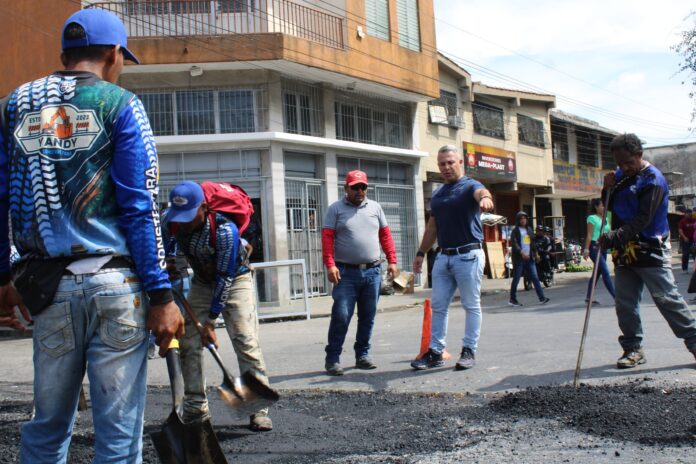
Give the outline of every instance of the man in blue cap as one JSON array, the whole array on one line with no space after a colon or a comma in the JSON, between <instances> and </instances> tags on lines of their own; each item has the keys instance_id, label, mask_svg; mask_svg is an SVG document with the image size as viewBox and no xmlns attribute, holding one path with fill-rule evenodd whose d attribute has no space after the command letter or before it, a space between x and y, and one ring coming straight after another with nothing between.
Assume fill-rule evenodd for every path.
<instances>
[{"instance_id":1,"label":"man in blue cap","mask_svg":"<svg viewBox=\"0 0 696 464\"><path fill-rule=\"evenodd\" d=\"M177 225L172 230L178 248L187 258L194 271L188 298L197 318L201 322L204 335L199 337L193 322L186 317L186 334L181 341L181 359L186 393L184 401L184 423L209 419L210 415L205 389L205 379L203 369L202 347L210 343L217 345L215 330L215 320L222 315L239 364L240 374L249 371L265 384L269 384L258 336L259 331L252 277L248 264L247 248L236 224L227 216L220 213L211 212L206 203L203 189L196 182L184 181L174 187L170 193L170 207L167 213L167 223ZM269 431L273 427L266 408L250 416L249 428L254 431Z\"/></svg>"},{"instance_id":2,"label":"man in blue cap","mask_svg":"<svg viewBox=\"0 0 696 464\"><path fill-rule=\"evenodd\" d=\"M8 221L0 221L0 315L7 317L21 300L29 309L34 321L34 417L21 428L20 463L65 463L84 374L88 372L95 433L94 462L136 463L142 461L142 436L146 391L148 329L154 333L164 356L172 339L183 336L183 318L173 299L167 275L157 206L158 160L150 126L142 104L135 95L115 85L126 60L138 61L128 48L125 27L115 15L99 9L86 9L69 16L63 28L61 61L66 69L18 87L0 105L0 217L11 216L13 240L20 258L11 268Z\"/></svg>"}]
</instances>

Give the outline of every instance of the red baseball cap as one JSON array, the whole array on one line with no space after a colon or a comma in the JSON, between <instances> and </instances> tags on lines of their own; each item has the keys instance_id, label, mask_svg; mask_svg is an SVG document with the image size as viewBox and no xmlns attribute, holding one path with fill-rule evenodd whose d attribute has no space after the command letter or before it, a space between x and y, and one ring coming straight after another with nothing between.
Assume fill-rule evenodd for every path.
<instances>
[{"instance_id":1,"label":"red baseball cap","mask_svg":"<svg viewBox=\"0 0 696 464\"><path fill-rule=\"evenodd\" d=\"M357 184L363 184L368 185L368 181L366 173L362 171L358 170L355 170L348 172L345 179L345 185L350 186Z\"/></svg>"}]
</instances>

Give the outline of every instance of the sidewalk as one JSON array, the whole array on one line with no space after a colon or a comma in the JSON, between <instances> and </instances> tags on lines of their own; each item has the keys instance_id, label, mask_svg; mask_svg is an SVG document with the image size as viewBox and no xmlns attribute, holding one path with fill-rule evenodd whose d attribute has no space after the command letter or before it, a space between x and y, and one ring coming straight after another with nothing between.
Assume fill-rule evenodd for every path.
<instances>
[{"instance_id":1,"label":"sidewalk","mask_svg":"<svg viewBox=\"0 0 696 464\"><path fill-rule=\"evenodd\" d=\"M410 294L381 295L377 310L381 312L397 310L409 306L422 305L424 300L431 297L431 288L416 287L414 293ZM507 294L509 292L512 278L498 279L490 279L484 276L481 287L481 296L484 298L503 293ZM330 316L333 301L331 295L327 296L312 298L309 301L310 309L312 318ZM591 271L585 272L561 272L555 274L555 282L554 287L565 285L579 281L588 281L591 275ZM518 289L522 290L522 280L520 280ZM455 294L455 300L459 300L458 291ZM610 270L613 275L613 266L610 262Z\"/></svg>"}]
</instances>

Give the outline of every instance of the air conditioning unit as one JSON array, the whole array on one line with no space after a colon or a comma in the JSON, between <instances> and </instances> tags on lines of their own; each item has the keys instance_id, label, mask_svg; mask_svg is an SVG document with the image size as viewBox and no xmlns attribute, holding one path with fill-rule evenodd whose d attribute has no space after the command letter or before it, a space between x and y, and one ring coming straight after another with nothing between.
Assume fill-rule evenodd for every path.
<instances>
[{"instance_id":1,"label":"air conditioning unit","mask_svg":"<svg viewBox=\"0 0 696 464\"><path fill-rule=\"evenodd\" d=\"M464 127L464 123L463 118L461 115L449 115L447 118L447 122L449 126L455 127L458 128L462 128Z\"/></svg>"}]
</instances>

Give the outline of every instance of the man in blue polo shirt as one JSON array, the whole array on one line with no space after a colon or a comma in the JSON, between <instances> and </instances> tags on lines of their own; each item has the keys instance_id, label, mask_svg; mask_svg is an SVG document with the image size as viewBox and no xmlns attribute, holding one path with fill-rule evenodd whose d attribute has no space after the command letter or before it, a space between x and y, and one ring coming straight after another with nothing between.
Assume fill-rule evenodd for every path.
<instances>
[{"instance_id":1,"label":"man in blue polo shirt","mask_svg":"<svg viewBox=\"0 0 696 464\"><path fill-rule=\"evenodd\" d=\"M456 289L460 289L461 303L466 313L465 331L460 359L456 364L456 369L467 369L475 366L475 354L480 333L481 320L480 289L485 260L482 246L483 236L480 211L492 211L494 207L491 194L480 182L463 175L463 159L454 146L445 145L437 152L438 167L445 183L431 198L431 214L419 249L413 264L414 272L420 273L425 252L432 247L436 239L441 249L436 258L432 273L432 303L433 315L429 351L422 357L413 361L410 366L418 370L444 366L442 354L445 348L449 305Z\"/></svg>"}]
</instances>

